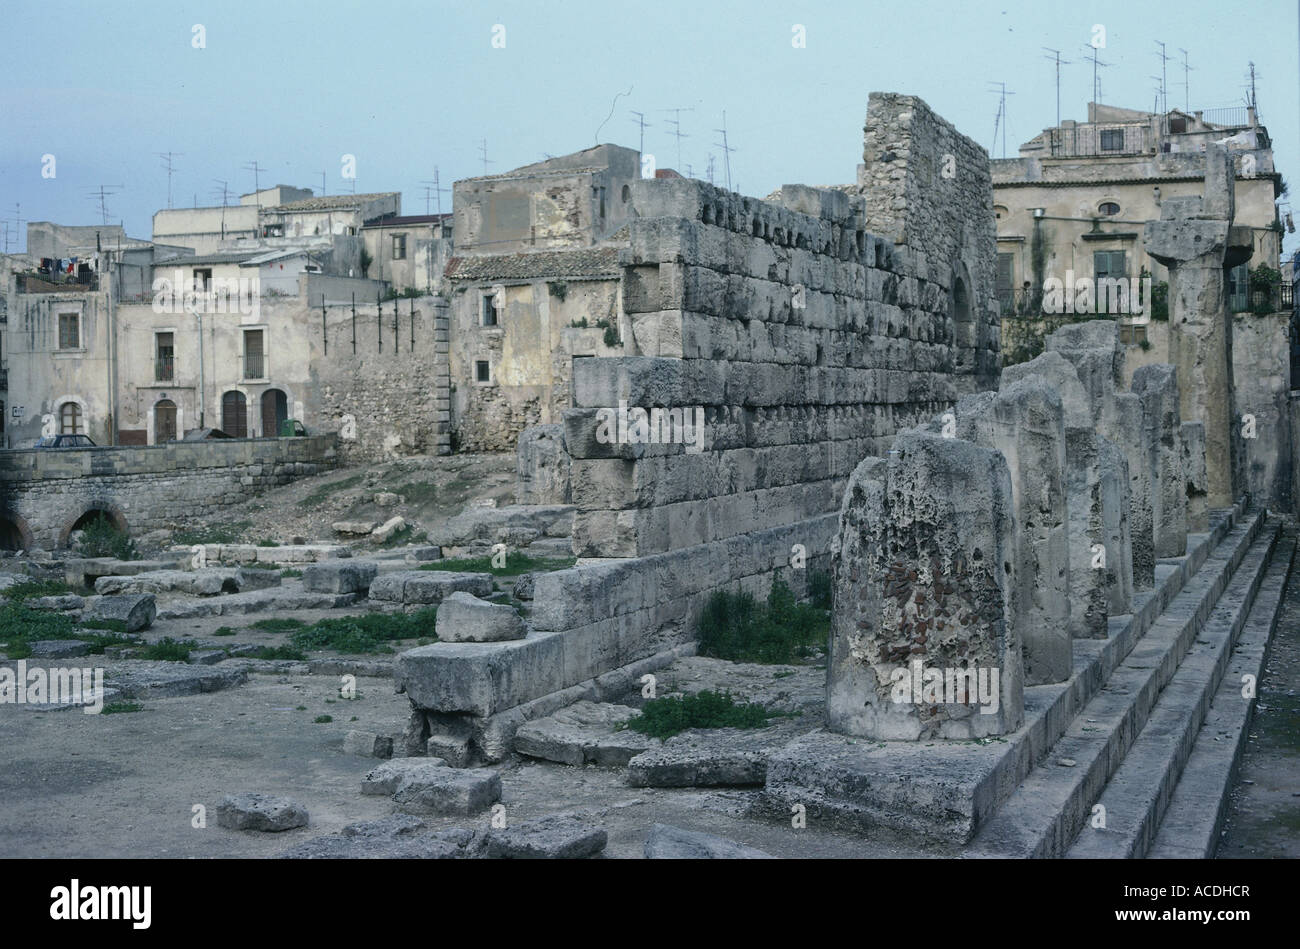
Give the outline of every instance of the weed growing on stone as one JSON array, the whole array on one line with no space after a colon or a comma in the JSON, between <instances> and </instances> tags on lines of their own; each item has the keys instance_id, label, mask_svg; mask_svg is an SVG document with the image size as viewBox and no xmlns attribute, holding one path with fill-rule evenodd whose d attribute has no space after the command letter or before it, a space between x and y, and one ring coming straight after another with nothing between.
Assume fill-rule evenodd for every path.
<instances>
[{"instance_id":1,"label":"weed growing on stone","mask_svg":"<svg viewBox=\"0 0 1300 949\"><path fill-rule=\"evenodd\" d=\"M84 619L78 622L81 627L87 629L107 631L122 634L127 633L127 626L125 621L109 619L94 619L86 620Z\"/></svg>"},{"instance_id":2,"label":"weed growing on stone","mask_svg":"<svg viewBox=\"0 0 1300 949\"><path fill-rule=\"evenodd\" d=\"M134 560L140 557L128 533L118 528L106 515L101 514L89 521L82 531L78 549L85 557L110 557L122 560Z\"/></svg>"},{"instance_id":3,"label":"weed growing on stone","mask_svg":"<svg viewBox=\"0 0 1300 949\"><path fill-rule=\"evenodd\" d=\"M282 660L303 661L307 658L302 651L291 647L282 646L270 647L264 646L246 655L252 658L267 660Z\"/></svg>"},{"instance_id":4,"label":"weed growing on stone","mask_svg":"<svg viewBox=\"0 0 1300 949\"><path fill-rule=\"evenodd\" d=\"M425 570L463 572L485 572L501 577L517 576L523 573L553 571L571 568L576 562L576 558L536 558L517 551L507 553L505 568L494 567L492 555L474 558L445 559L423 564L418 569Z\"/></svg>"},{"instance_id":5,"label":"weed growing on stone","mask_svg":"<svg viewBox=\"0 0 1300 949\"><path fill-rule=\"evenodd\" d=\"M186 661L191 651L196 648L196 644L177 640L171 637L164 637L159 640L144 647L139 658L151 660L174 661Z\"/></svg>"},{"instance_id":6,"label":"weed growing on stone","mask_svg":"<svg viewBox=\"0 0 1300 949\"><path fill-rule=\"evenodd\" d=\"M316 717L313 721L318 724L329 723L333 721L332 716L328 715L321 715Z\"/></svg>"},{"instance_id":7,"label":"weed growing on stone","mask_svg":"<svg viewBox=\"0 0 1300 949\"><path fill-rule=\"evenodd\" d=\"M342 653L391 653L392 649L386 644L391 641L426 637L437 640L432 634L436 616L436 607L430 607L411 613L374 613L355 616L323 619L312 625L295 631L291 636L291 645L304 650L330 649Z\"/></svg>"},{"instance_id":8,"label":"weed growing on stone","mask_svg":"<svg viewBox=\"0 0 1300 949\"><path fill-rule=\"evenodd\" d=\"M256 541L256 546L261 547L277 547L281 546L279 542L273 539L267 538L263 538Z\"/></svg>"},{"instance_id":9,"label":"weed growing on stone","mask_svg":"<svg viewBox=\"0 0 1300 949\"><path fill-rule=\"evenodd\" d=\"M303 574L302 570L289 568L281 570L281 578L301 578Z\"/></svg>"},{"instance_id":10,"label":"weed growing on stone","mask_svg":"<svg viewBox=\"0 0 1300 949\"><path fill-rule=\"evenodd\" d=\"M407 505L422 505L436 501L438 494L438 485L428 482L410 481L394 488L393 492L405 497Z\"/></svg>"},{"instance_id":11,"label":"weed growing on stone","mask_svg":"<svg viewBox=\"0 0 1300 949\"><path fill-rule=\"evenodd\" d=\"M0 595L9 601L20 602L38 597L65 595L73 593L73 589L65 582L52 580L29 580L17 583L4 590Z\"/></svg>"},{"instance_id":12,"label":"weed growing on stone","mask_svg":"<svg viewBox=\"0 0 1300 949\"><path fill-rule=\"evenodd\" d=\"M236 630L227 626L223 626L213 631L212 635L216 637L227 637L236 635Z\"/></svg>"},{"instance_id":13,"label":"weed growing on stone","mask_svg":"<svg viewBox=\"0 0 1300 949\"><path fill-rule=\"evenodd\" d=\"M281 632L302 629L308 625L303 621L295 618L270 618L255 621L250 628L271 632Z\"/></svg>"},{"instance_id":14,"label":"weed growing on stone","mask_svg":"<svg viewBox=\"0 0 1300 949\"><path fill-rule=\"evenodd\" d=\"M734 661L783 664L809 658L825 646L829 633L829 614L824 610L811 605L797 603L788 585L778 578L774 582L766 603L760 603L747 593L715 592L707 602L698 622L699 655Z\"/></svg>"},{"instance_id":15,"label":"weed growing on stone","mask_svg":"<svg viewBox=\"0 0 1300 949\"><path fill-rule=\"evenodd\" d=\"M755 703L737 703L728 691L716 692L706 690L682 697L671 696L647 701L638 717L630 719L626 724L627 728L649 736L664 739L691 728L738 728L749 729L764 727L769 719L778 715Z\"/></svg>"},{"instance_id":16,"label":"weed growing on stone","mask_svg":"<svg viewBox=\"0 0 1300 949\"><path fill-rule=\"evenodd\" d=\"M105 704L99 713L103 715L140 712L145 708L142 704L133 702L116 702Z\"/></svg>"}]
</instances>

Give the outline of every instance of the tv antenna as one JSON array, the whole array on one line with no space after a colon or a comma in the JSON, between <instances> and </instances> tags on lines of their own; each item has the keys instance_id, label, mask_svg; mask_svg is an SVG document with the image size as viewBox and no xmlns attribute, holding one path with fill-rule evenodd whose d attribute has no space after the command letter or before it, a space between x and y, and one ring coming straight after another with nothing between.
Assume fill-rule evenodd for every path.
<instances>
[{"instance_id":1,"label":"tv antenna","mask_svg":"<svg viewBox=\"0 0 1300 949\"><path fill-rule=\"evenodd\" d=\"M16 240L21 231L21 226L26 220L21 218L20 207L20 203L15 203L13 211L13 217L5 220L6 226L4 239L5 249L5 253L9 253L9 235L8 224L11 220L14 225L13 233Z\"/></svg>"},{"instance_id":2,"label":"tv antenna","mask_svg":"<svg viewBox=\"0 0 1300 949\"><path fill-rule=\"evenodd\" d=\"M680 113L694 111L693 107L689 108L678 108L662 109L659 111L674 113L674 118L664 120L673 127L673 136L676 140L677 158L677 168L681 169L682 165L681 146L681 139L690 136L681 131Z\"/></svg>"},{"instance_id":3,"label":"tv antenna","mask_svg":"<svg viewBox=\"0 0 1300 949\"><path fill-rule=\"evenodd\" d=\"M168 209L172 209L173 205L172 194L172 181L175 168L173 158L184 154L169 151L165 153L156 153L159 157L163 159L163 167L166 168L168 180L167 205Z\"/></svg>"},{"instance_id":4,"label":"tv antenna","mask_svg":"<svg viewBox=\"0 0 1300 949\"><path fill-rule=\"evenodd\" d=\"M255 188L254 193L258 205L260 208L260 197L256 197L260 189L260 172L266 170L260 166L258 162L255 160L244 165L243 169L253 171L255 180Z\"/></svg>"},{"instance_id":5,"label":"tv antenna","mask_svg":"<svg viewBox=\"0 0 1300 949\"><path fill-rule=\"evenodd\" d=\"M1101 94L1101 89L1099 69L1104 68L1108 68L1110 64L1100 60L1098 56L1098 51L1096 47L1089 46L1088 49L1091 55L1091 59L1093 66L1093 92L1092 99L1093 103L1100 104Z\"/></svg>"},{"instance_id":6,"label":"tv antenna","mask_svg":"<svg viewBox=\"0 0 1300 949\"><path fill-rule=\"evenodd\" d=\"M1006 97L1015 93L1007 90L1005 82L992 82L988 84L996 88L990 91L999 92L999 105L997 115L995 119L995 126L993 140L993 146L990 151L990 155L996 149L999 129L1001 129L1002 137L1002 157L1006 158L1006 128L1007 124Z\"/></svg>"},{"instance_id":7,"label":"tv antenna","mask_svg":"<svg viewBox=\"0 0 1300 949\"><path fill-rule=\"evenodd\" d=\"M644 152L644 132L648 124L645 120L644 113L634 110L630 110L630 113L637 118L640 134L638 155L639 161Z\"/></svg>"},{"instance_id":8,"label":"tv antenna","mask_svg":"<svg viewBox=\"0 0 1300 949\"><path fill-rule=\"evenodd\" d=\"M731 191L732 187L729 156L731 152L736 151L736 148L729 146L728 141L728 135L726 125L726 113L723 109L722 116L722 127L713 131L720 133L722 137L722 143L714 143L715 147L719 147L723 150L724 162L727 190Z\"/></svg>"},{"instance_id":9,"label":"tv antenna","mask_svg":"<svg viewBox=\"0 0 1300 949\"><path fill-rule=\"evenodd\" d=\"M321 196L326 196L327 192L327 174L325 170L321 172L322 179L322 183Z\"/></svg>"},{"instance_id":10,"label":"tv antenna","mask_svg":"<svg viewBox=\"0 0 1300 949\"><path fill-rule=\"evenodd\" d=\"M441 206L441 193L450 190L440 186L440 175L438 166L435 165L433 179L429 180L422 180L421 184L425 186L426 215L429 215L429 203L430 195L432 195L436 201L439 215L442 215Z\"/></svg>"},{"instance_id":11,"label":"tv antenna","mask_svg":"<svg viewBox=\"0 0 1300 949\"><path fill-rule=\"evenodd\" d=\"M1189 74L1194 68L1189 66L1188 57L1188 50L1179 47L1179 51L1183 54L1182 64L1184 72L1184 84L1185 102L1184 111L1186 112L1190 110L1189 91Z\"/></svg>"},{"instance_id":12,"label":"tv antenna","mask_svg":"<svg viewBox=\"0 0 1300 949\"><path fill-rule=\"evenodd\" d=\"M485 137L481 142L479 149L480 153L480 157L483 164L484 172L485 177L488 173L488 164L496 163L494 160L489 160Z\"/></svg>"},{"instance_id":13,"label":"tv antenna","mask_svg":"<svg viewBox=\"0 0 1300 949\"><path fill-rule=\"evenodd\" d=\"M124 186L120 184L101 184L90 190L88 196L92 199L98 202L100 210L103 225L108 225L108 211L106 201L107 197L115 195L119 190L108 190L111 189L120 189Z\"/></svg>"},{"instance_id":14,"label":"tv antenna","mask_svg":"<svg viewBox=\"0 0 1300 949\"><path fill-rule=\"evenodd\" d=\"M1161 41L1155 41L1156 45L1160 47L1160 51L1159 55L1161 62L1162 70L1159 79L1160 84L1161 112L1167 114L1168 110L1167 99L1167 65L1168 57L1166 51L1166 44ZM1153 76L1153 79L1158 78Z\"/></svg>"},{"instance_id":15,"label":"tv antenna","mask_svg":"<svg viewBox=\"0 0 1300 949\"><path fill-rule=\"evenodd\" d=\"M1061 65L1069 65L1073 62L1060 59L1061 54L1059 50L1043 47L1044 51L1053 55L1045 57L1055 63L1056 103L1056 126L1059 127L1061 122L1060 113L1060 69Z\"/></svg>"}]
</instances>

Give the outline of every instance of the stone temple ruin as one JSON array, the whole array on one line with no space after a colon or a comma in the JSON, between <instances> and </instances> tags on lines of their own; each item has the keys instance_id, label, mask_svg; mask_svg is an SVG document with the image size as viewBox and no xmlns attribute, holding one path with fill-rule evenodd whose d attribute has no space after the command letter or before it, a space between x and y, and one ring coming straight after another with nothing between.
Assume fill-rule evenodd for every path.
<instances>
[{"instance_id":1,"label":"stone temple ruin","mask_svg":"<svg viewBox=\"0 0 1300 949\"><path fill-rule=\"evenodd\" d=\"M1168 203L1147 239L1171 268L1175 365L1144 366L1124 392L1117 324L1106 319L1061 327L1038 358L998 373L991 194L985 153L913 97L875 94L870 99L858 185L830 190L788 185L763 202L689 180L638 181L620 266L635 355L574 360L573 403L562 430L578 567L537 577L528 633L502 642L427 645L400 656L397 677L413 704L407 746L464 762L501 761L520 726L580 700L614 701L642 676L693 650L691 627L706 594L723 587L763 593L775 575L799 587L807 571L790 568L792 549L833 570L834 608L826 687L826 727L767 752L764 799L774 815L800 805L831 823L922 840L947 839L987 854L1139 856L1166 847L1155 834L1168 810L1190 808L1174 793L1180 773L1195 765L1197 790L1221 763L1195 758L1194 742L1238 637L1267 635L1294 542L1270 559L1280 522L1246 505L1232 431L1231 343L1221 281L1234 252L1231 173L1222 149L1210 146L1205 199ZM599 437L601 413L620 407L703 410L707 435L701 452L665 439ZM1112 822L1096 834L1084 824L1098 802L1112 801ZM537 470L532 483L562 480Z\"/></svg>"},{"instance_id":2,"label":"stone temple ruin","mask_svg":"<svg viewBox=\"0 0 1300 949\"><path fill-rule=\"evenodd\" d=\"M629 786L750 788L748 818L785 822L793 811L838 832L981 856L1206 856L1213 852L1227 786L1252 705L1240 699L1239 677L1259 674L1295 549L1294 529L1251 503L1244 487L1223 276L1248 238L1233 228L1233 178L1222 148L1208 147L1205 197L1166 201L1163 219L1148 225L1147 244L1169 267L1173 364L1143 366L1123 388L1124 349L1114 320L1085 321L1056 329L1037 359L1000 370L993 197L987 153L911 95L872 94L856 183L827 189L788 184L763 201L683 178L637 180L628 188L628 224L615 235L626 355L573 358L571 404L562 424L532 427L518 440L519 504L464 514L406 561L507 547L571 545L575 566L528 576L527 611L497 602L488 574L422 572L392 559L331 554L303 572L304 609L370 604L393 612L437 604L437 642L401 651L391 669L411 714L401 735L348 734L348 753L390 758L366 775L363 793L390 796L402 811L470 817L502 799L502 768L517 757L625 768ZM833 597L825 675L797 705L800 721L664 743L621 730L648 675L678 680L696 653L699 614L717 590L766 595L778 579L807 598L813 571L829 571ZM764 855L723 841L664 842L678 831L656 825L645 851ZM574 856L603 848L604 834L554 814ZM306 855L356 854L361 844L334 837ZM445 830L438 845L461 856L472 837ZM103 589L152 590L145 575ZM219 583L250 584L256 571L234 570ZM189 568L183 557L167 575L174 588ZM486 848L515 846L499 834Z\"/></svg>"}]
</instances>

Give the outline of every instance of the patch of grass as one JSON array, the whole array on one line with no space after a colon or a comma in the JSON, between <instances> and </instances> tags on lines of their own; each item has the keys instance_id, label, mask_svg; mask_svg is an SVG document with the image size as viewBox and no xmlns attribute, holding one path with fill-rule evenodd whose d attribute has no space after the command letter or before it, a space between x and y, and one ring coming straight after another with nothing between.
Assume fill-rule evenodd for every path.
<instances>
[{"instance_id":1,"label":"patch of grass","mask_svg":"<svg viewBox=\"0 0 1300 949\"><path fill-rule=\"evenodd\" d=\"M89 521L83 529L78 546L79 552L85 557L110 557L122 560L135 560L140 556L127 532L119 529L106 514L101 513Z\"/></svg>"},{"instance_id":2,"label":"patch of grass","mask_svg":"<svg viewBox=\"0 0 1300 949\"><path fill-rule=\"evenodd\" d=\"M251 521L238 521L211 525L174 532L172 538L174 544L188 546L207 544L233 544L239 542L244 532L253 526Z\"/></svg>"},{"instance_id":3,"label":"patch of grass","mask_svg":"<svg viewBox=\"0 0 1300 949\"><path fill-rule=\"evenodd\" d=\"M15 602L21 602L26 600L48 596L55 596L73 594L73 590L68 584L62 581L50 580L29 580L20 582L4 590L1 595L6 599Z\"/></svg>"},{"instance_id":4,"label":"patch of grass","mask_svg":"<svg viewBox=\"0 0 1300 949\"><path fill-rule=\"evenodd\" d=\"M281 578L301 578L303 574L302 570L293 568L281 570Z\"/></svg>"},{"instance_id":5,"label":"patch of grass","mask_svg":"<svg viewBox=\"0 0 1300 949\"><path fill-rule=\"evenodd\" d=\"M808 658L825 645L829 631L829 615L825 610L797 602L786 583L777 577L765 604L757 602L749 593L716 592L709 598L700 617L697 631L700 655L729 660L773 664L785 664Z\"/></svg>"},{"instance_id":6,"label":"patch of grass","mask_svg":"<svg viewBox=\"0 0 1300 949\"><path fill-rule=\"evenodd\" d=\"M165 637L155 642L145 646L139 658L151 660L174 661L186 661L191 651L197 648L196 644L177 640L171 637Z\"/></svg>"},{"instance_id":7,"label":"patch of grass","mask_svg":"<svg viewBox=\"0 0 1300 949\"><path fill-rule=\"evenodd\" d=\"M278 565L272 563L254 562L248 563L240 564L240 569L248 569L269 570L273 571L279 569ZM267 546L263 544L259 546Z\"/></svg>"},{"instance_id":8,"label":"patch of grass","mask_svg":"<svg viewBox=\"0 0 1300 949\"><path fill-rule=\"evenodd\" d=\"M255 629L272 632L282 632L302 629L308 625L303 621L295 618L269 618L256 621L250 627Z\"/></svg>"},{"instance_id":9,"label":"patch of grass","mask_svg":"<svg viewBox=\"0 0 1300 949\"><path fill-rule=\"evenodd\" d=\"M290 636L293 646L305 650L331 649L341 653L389 653L393 651L386 643L393 641L427 637L436 641L436 636L431 636L435 623L437 607L428 607L412 613L372 613L355 616L323 619L308 627L296 631Z\"/></svg>"},{"instance_id":10,"label":"patch of grass","mask_svg":"<svg viewBox=\"0 0 1300 949\"><path fill-rule=\"evenodd\" d=\"M263 538L256 541L256 546L261 547L277 547L281 546L279 541L268 538Z\"/></svg>"},{"instance_id":11,"label":"patch of grass","mask_svg":"<svg viewBox=\"0 0 1300 949\"><path fill-rule=\"evenodd\" d=\"M532 557L520 552L509 552L506 557L504 568L494 567L492 555L474 558L445 559L422 564L418 569L424 570L489 573L499 577L517 576L525 573L561 570L571 568L576 562L576 558L542 558Z\"/></svg>"},{"instance_id":12,"label":"patch of grass","mask_svg":"<svg viewBox=\"0 0 1300 949\"><path fill-rule=\"evenodd\" d=\"M117 702L105 704L99 713L102 715L132 713L141 711L145 708L141 703L129 702Z\"/></svg>"},{"instance_id":13,"label":"patch of grass","mask_svg":"<svg viewBox=\"0 0 1300 949\"><path fill-rule=\"evenodd\" d=\"M236 630L227 626L223 626L213 631L212 635L216 637L227 637L236 635Z\"/></svg>"},{"instance_id":14,"label":"patch of grass","mask_svg":"<svg viewBox=\"0 0 1300 949\"><path fill-rule=\"evenodd\" d=\"M97 619L84 620L84 619L79 622L80 627L87 629L100 630L124 634L128 631L125 621L109 619L105 620Z\"/></svg>"},{"instance_id":15,"label":"patch of grass","mask_svg":"<svg viewBox=\"0 0 1300 949\"><path fill-rule=\"evenodd\" d=\"M329 723L333 721L332 716L328 715L320 715L315 718L312 722L319 724L325 723Z\"/></svg>"},{"instance_id":16,"label":"patch of grass","mask_svg":"<svg viewBox=\"0 0 1300 949\"><path fill-rule=\"evenodd\" d=\"M337 493L355 488L362 484L365 476L358 474L317 488L296 503L299 508L308 509L319 507L333 497Z\"/></svg>"},{"instance_id":17,"label":"patch of grass","mask_svg":"<svg viewBox=\"0 0 1300 949\"><path fill-rule=\"evenodd\" d=\"M690 728L734 728L751 729L766 726L768 719L779 716L755 703L737 703L728 691L716 692L706 690L693 695L652 699L646 702L640 715L625 723L628 729L657 738L665 739Z\"/></svg>"},{"instance_id":18,"label":"patch of grass","mask_svg":"<svg viewBox=\"0 0 1300 949\"><path fill-rule=\"evenodd\" d=\"M299 650L285 646L269 647L265 646L245 655L251 658L267 660L285 660L302 661L306 659L305 654Z\"/></svg>"}]
</instances>

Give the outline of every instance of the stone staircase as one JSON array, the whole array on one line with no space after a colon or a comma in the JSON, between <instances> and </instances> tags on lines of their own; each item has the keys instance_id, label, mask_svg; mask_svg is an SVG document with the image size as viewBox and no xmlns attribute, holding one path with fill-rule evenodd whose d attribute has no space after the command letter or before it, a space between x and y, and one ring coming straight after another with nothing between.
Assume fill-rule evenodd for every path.
<instances>
[{"instance_id":1,"label":"stone staircase","mask_svg":"<svg viewBox=\"0 0 1300 949\"><path fill-rule=\"evenodd\" d=\"M1242 676L1260 674L1267 643L1275 625L1296 545L1295 530L1260 512L1233 512L1221 540L1188 556L1159 562L1156 589L1168 588L1172 572L1181 571L1184 581L1141 635L1120 646L1113 635L1102 648L1115 653L1113 661L1099 664L1104 678L1069 721L1063 732L977 831L965 853L972 857L1211 857L1222 819L1222 810L1254 700L1242 697Z\"/></svg>"}]
</instances>

